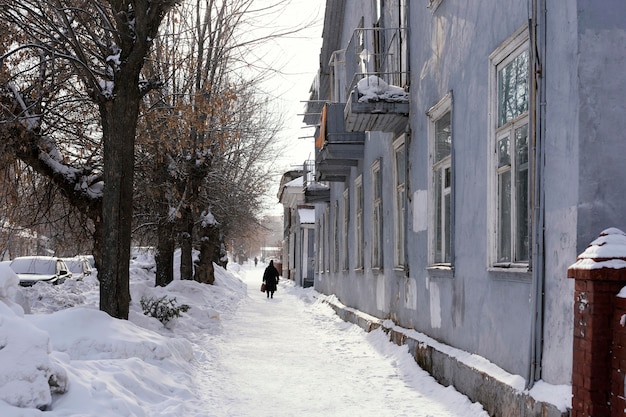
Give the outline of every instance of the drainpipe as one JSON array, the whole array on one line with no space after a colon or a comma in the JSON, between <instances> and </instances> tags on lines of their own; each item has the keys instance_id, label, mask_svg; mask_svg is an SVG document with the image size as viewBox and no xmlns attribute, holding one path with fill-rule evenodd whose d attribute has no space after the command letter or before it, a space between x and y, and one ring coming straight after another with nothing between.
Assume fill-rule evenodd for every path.
<instances>
[{"instance_id":1,"label":"drainpipe","mask_svg":"<svg viewBox=\"0 0 626 417\"><path fill-rule=\"evenodd\" d=\"M535 382L541 378L543 343L543 321L545 302L545 273L544 240L545 218L543 180L545 125L545 70L546 32L546 7L545 0L531 0L530 33L530 50L532 75L531 94L531 101L535 106L531 114L532 150L534 166L532 226L532 282L531 303L533 314L531 321L531 339L529 349L529 367L527 377L527 388L531 389Z\"/></svg>"}]
</instances>

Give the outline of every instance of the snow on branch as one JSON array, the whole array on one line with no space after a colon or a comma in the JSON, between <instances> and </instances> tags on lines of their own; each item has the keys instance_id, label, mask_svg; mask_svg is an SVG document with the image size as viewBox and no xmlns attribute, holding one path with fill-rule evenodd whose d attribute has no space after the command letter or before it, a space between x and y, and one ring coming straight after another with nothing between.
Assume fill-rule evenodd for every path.
<instances>
[{"instance_id":1,"label":"snow on branch","mask_svg":"<svg viewBox=\"0 0 626 417\"><path fill-rule=\"evenodd\" d=\"M12 84L7 84L4 91L9 94L2 94L2 117L9 122L2 125L3 129L0 135L8 139L5 143L17 157L40 174L45 176L70 195L78 194L91 200L100 200L103 195L103 182L101 176L94 174L92 168L88 166L76 168L67 165L54 139L48 136L42 136L39 131L40 120L38 116L31 115L27 104L17 87Z\"/></svg>"}]
</instances>

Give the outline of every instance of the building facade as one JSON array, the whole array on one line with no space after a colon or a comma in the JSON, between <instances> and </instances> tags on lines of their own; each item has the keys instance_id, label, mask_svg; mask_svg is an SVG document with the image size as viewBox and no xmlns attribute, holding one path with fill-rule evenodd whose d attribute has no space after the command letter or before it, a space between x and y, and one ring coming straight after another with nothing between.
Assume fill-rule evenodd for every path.
<instances>
[{"instance_id":1,"label":"building facade","mask_svg":"<svg viewBox=\"0 0 626 417\"><path fill-rule=\"evenodd\" d=\"M314 278L314 264L315 253L314 249L315 235L315 208L304 203L305 196L303 190L306 171L292 171L283 174L278 195L279 202L283 205L284 214L283 216L282 273L283 278L294 280L297 286L308 287L313 286Z\"/></svg>"},{"instance_id":2,"label":"building facade","mask_svg":"<svg viewBox=\"0 0 626 417\"><path fill-rule=\"evenodd\" d=\"M315 289L335 296L345 305L423 333L443 343L483 357L507 371L525 378L528 387L540 379L552 384L571 384L574 283L566 279L567 267L605 227L626 228L626 183L619 156L626 154L626 117L626 2L577 0L555 6L544 0L468 2L464 0L327 0L319 69L305 122L316 125L316 179L329 187L325 195L316 197Z\"/></svg>"}]
</instances>

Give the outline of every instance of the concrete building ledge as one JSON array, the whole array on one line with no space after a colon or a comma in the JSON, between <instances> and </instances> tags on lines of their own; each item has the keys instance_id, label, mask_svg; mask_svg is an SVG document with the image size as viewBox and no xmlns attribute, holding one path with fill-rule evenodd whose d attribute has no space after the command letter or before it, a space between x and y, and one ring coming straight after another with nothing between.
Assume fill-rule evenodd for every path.
<instances>
[{"instance_id":1,"label":"concrete building ledge","mask_svg":"<svg viewBox=\"0 0 626 417\"><path fill-rule=\"evenodd\" d=\"M415 330L399 327L390 320L384 320L343 305L335 296L328 296L323 300L330 305L341 319L355 324L368 332L381 328L388 336L391 341L401 346L405 344L418 365L433 376L439 383L445 386L453 385L456 390L465 395L472 401L481 403L490 416L507 417L567 417L571 414L565 406L550 403L546 400L539 400L533 396L533 390L529 391L525 389L525 380L522 376L510 374L484 358L443 344ZM561 397L566 396L568 388L571 396L571 387L556 387Z\"/></svg>"}]
</instances>

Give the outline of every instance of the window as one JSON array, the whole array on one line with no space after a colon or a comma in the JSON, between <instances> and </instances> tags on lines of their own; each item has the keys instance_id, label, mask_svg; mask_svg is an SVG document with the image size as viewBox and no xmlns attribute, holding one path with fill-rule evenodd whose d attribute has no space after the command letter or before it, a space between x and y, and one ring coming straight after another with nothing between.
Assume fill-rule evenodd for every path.
<instances>
[{"instance_id":1,"label":"window","mask_svg":"<svg viewBox=\"0 0 626 417\"><path fill-rule=\"evenodd\" d=\"M372 188L373 202L372 225L372 268L382 268L382 249L383 222L382 215L382 176L380 164L380 161L376 161L372 166Z\"/></svg>"},{"instance_id":2,"label":"window","mask_svg":"<svg viewBox=\"0 0 626 417\"><path fill-rule=\"evenodd\" d=\"M332 248L333 252L332 265L332 270L335 272L339 271L339 252L340 248L339 241L339 210L338 201L335 201L333 206L332 221L332 230L333 244Z\"/></svg>"},{"instance_id":3,"label":"window","mask_svg":"<svg viewBox=\"0 0 626 417\"><path fill-rule=\"evenodd\" d=\"M330 272L330 239L331 239L329 231L330 227L330 211L327 206L324 211L324 224L323 222L324 232L323 231L324 240L322 245L323 257L323 270L326 272Z\"/></svg>"},{"instance_id":4,"label":"window","mask_svg":"<svg viewBox=\"0 0 626 417\"><path fill-rule=\"evenodd\" d=\"M343 270L348 270L349 268L348 240L350 210L349 189L345 189L343 193L343 212L342 235L342 258Z\"/></svg>"},{"instance_id":5,"label":"window","mask_svg":"<svg viewBox=\"0 0 626 417\"><path fill-rule=\"evenodd\" d=\"M434 265L452 265L452 188L453 183L452 160L452 120L451 116L452 96L450 92L438 103L429 110L428 114L431 120L430 126L431 158L431 212L431 240L430 263Z\"/></svg>"},{"instance_id":6,"label":"window","mask_svg":"<svg viewBox=\"0 0 626 417\"><path fill-rule=\"evenodd\" d=\"M529 131L529 50L526 30L520 30L502 47L491 55L492 68L492 113L494 114L492 138L493 171L492 190L493 195L492 207L495 212L493 229L494 235L492 262L495 266L521 266L529 264L529 235L529 151L528 147Z\"/></svg>"},{"instance_id":7,"label":"window","mask_svg":"<svg viewBox=\"0 0 626 417\"><path fill-rule=\"evenodd\" d=\"M318 273L323 273L323 257L324 235L323 237L324 229L324 219L322 214L322 216L317 224L317 231L316 236L317 246L316 250L317 256L317 269Z\"/></svg>"},{"instance_id":8,"label":"window","mask_svg":"<svg viewBox=\"0 0 626 417\"><path fill-rule=\"evenodd\" d=\"M363 229L363 208L364 202L362 181L362 177L359 177L355 182L356 215L355 224L355 228L356 268L361 270L363 267L363 261L364 255L363 246L364 242Z\"/></svg>"},{"instance_id":9,"label":"window","mask_svg":"<svg viewBox=\"0 0 626 417\"><path fill-rule=\"evenodd\" d=\"M394 145L394 156L395 162L394 166L395 186L395 239L394 257L396 266L403 267L405 260L405 203L406 161L405 143L404 136L398 139Z\"/></svg>"},{"instance_id":10,"label":"window","mask_svg":"<svg viewBox=\"0 0 626 417\"><path fill-rule=\"evenodd\" d=\"M386 51L385 39L384 7L384 0L375 0L374 29L373 33L374 39L374 72L385 72L384 64Z\"/></svg>"}]
</instances>

